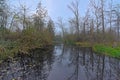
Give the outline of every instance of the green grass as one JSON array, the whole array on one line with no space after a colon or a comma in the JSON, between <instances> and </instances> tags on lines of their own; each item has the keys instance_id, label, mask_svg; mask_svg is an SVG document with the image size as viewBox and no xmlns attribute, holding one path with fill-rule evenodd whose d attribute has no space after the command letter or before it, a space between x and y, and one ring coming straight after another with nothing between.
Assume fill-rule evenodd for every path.
<instances>
[{"instance_id":1,"label":"green grass","mask_svg":"<svg viewBox=\"0 0 120 80\"><path fill-rule=\"evenodd\" d=\"M120 47L116 47L114 48L110 46L106 46L101 44L98 44L93 46L93 50L97 53L105 54L106 55L117 58L120 58Z\"/></svg>"},{"instance_id":2,"label":"green grass","mask_svg":"<svg viewBox=\"0 0 120 80\"><path fill-rule=\"evenodd\" d=\"M114 47L113 49L112 44L104 44L106 45L97 43L91 44L88 42L76 42L76 45L78 45L82 47L92 47L94 52L99 54L103 54L111 57L118 58L120 59L120 47Z\"/></svg>"}]
</instances>

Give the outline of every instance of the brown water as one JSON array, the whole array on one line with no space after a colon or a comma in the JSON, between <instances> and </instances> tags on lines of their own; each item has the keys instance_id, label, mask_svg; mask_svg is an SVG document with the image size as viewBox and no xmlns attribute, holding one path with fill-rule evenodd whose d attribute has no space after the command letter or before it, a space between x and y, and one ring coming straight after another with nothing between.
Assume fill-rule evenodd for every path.
<instances>
[{"instance_id":1,"label":"brown water","mask_svg":"<svg viewBox=\"0 0 120 80\"><path fill-rule=\"evenodd\" d=\"M50 51L42 51L38 49L30 52L30 55L20 55L16 56L13 60L7 60L1 64L0 65L0 80L120 80L120 60L118 60L113 58L107 57L103 55L97 55L93 53L91 48L82 48L74 46L68 46L58 45L48 50Z\"/></svg>"}]
</instances>

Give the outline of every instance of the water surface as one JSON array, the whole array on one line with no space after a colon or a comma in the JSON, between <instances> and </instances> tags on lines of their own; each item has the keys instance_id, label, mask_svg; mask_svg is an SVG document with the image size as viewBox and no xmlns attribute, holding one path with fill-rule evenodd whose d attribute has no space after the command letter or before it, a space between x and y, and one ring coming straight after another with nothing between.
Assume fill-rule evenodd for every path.
<instances>
[{"instance_id":1,"label":"water surface","mask_svg":"<svg viewBox=\"0 0 120 80\"><path fill-rule=\"evenodd\" d=\"M120 60L112 58L102 55L98 55L93 53L91 48L85 48L74 46L69 46L57 45L55 46L49 50L46 51L42 50L42 51L38 49L31 51L29 56L27 55L18 55L12 60L7 60L1 64L0 65L0 80L120 80Z\"/></svg>"}]
</instances>

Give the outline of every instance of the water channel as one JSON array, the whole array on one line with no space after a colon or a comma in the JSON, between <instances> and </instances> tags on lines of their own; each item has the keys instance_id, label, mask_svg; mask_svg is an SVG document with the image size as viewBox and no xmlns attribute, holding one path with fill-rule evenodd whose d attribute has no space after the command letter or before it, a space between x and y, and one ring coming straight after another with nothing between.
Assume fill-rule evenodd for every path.
<instances>
[{"instance_id":1,"label":"water channel","mask_svg":"<svg viewBox=\"0 0 120 80\"><path fill-rule=\"evenodd\" d=\"M92 48L86 48L82 47L72 46L57 45L55 46L50 48L49 50L45 51L41 51L40 49L32 50L29 55L18 55L12 60L9 59L0 64L0 80L120 80L120 60L102 55L95 54L92 50Z\"/></svg>"}]
</instances>

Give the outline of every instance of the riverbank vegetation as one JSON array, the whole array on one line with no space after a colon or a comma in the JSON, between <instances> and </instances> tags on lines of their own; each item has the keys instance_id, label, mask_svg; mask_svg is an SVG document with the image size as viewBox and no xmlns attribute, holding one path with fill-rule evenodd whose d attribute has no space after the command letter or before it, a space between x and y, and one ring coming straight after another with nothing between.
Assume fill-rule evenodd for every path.
<instances>
[{"instance_id":1,"label":"riverbank vegetation","mask_svg":"<svg viewBox=\"0 0 120 80\"><path fill-rule=\"evenodd\" d=\"M93 50L97 53L101 53L105 55L106 55L117 58L119 59L120 57L120 47L116 47L114 48L110 46L100 45L95 45L93 48Z\"/></svg>"},{"instance_id":2,"label":"riverbank vegetation","mask_svg":"<svg viewBox=\"0 0 120 80\"><path fill-rule=\"evenodd\" d=\"M70 4L68 6L69 9L73 15L68 21L68 23L67 23L61 19L58 20L58 22L62 32L63 42L67 44L74 44L85 47L93 47L93 50L96 52L101 53L112 56L112 57L116 57L118 58L120 53L119 49L120 45L119 42L120 44L120 8L119 4L113 4L115 3L111 0L112 1L98 0L88 0L90 1L89 5L90 5L88 9L86 9L86 14L83 15L85 16L81 16L80 5L78 0L77 0L75 1L74 1ZM68 28L64 25L68 25L69 26Z\"/></svg>"},{"instance_id":3,"label":"riverbank vegetation","mask_svg":"<svg viewBox=\"0 0 120 80\"><path fill-rule=\"evenodd\" d=\"M0 60L2 60L6 58L11 58L17 53L26 53L31 49L39 48L43 48L50 45L53 45L54 35L54 23L51 18L49 18L47 14L47 10L42 6L41 1L38 5L35 13L31 15L28 12L28 10L26 6L25 5L21 5L18 9L13 11L13 9L8 5L6 0L1 0L0 3L1 7L0 8L0 27Z\"/></svg>"}]
</instances>

